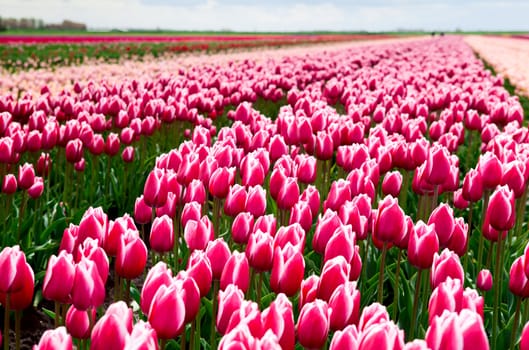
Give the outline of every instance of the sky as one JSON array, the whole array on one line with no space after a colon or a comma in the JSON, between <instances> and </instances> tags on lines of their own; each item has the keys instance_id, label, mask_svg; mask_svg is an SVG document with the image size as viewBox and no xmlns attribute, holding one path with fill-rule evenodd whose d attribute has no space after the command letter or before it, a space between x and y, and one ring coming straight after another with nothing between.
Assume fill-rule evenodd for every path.
<instances>
[{"instance_id":1,"label":"sky","mask_svg":"<svg viewBox=\"0 0 529 350\"><path fill-rule=\"evenodd\" d=\"M529 23L527 15L529 11L529 0L498 1L488 0L349 0L279 0L257 1L233 0L33 0L0 0L0 17L31 17L43 19L47 23L58 23L65 19L86 23L89 29L131 29L220 30L247 31L312 31L317 30L340 31L382 31L405 30L447 31L457 30L520 31L529 31Z\"/></svg>"}]
</instances>

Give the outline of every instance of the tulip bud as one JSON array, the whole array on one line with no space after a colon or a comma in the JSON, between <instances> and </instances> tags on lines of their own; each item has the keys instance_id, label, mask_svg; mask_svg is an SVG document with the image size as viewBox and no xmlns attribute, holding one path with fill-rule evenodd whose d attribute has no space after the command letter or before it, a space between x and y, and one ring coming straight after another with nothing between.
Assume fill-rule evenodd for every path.
<instances>
[{"instance_id":1,"label":"tulip bud","mask_svg":"<svg viewBox=\"0 0 529 350\"><path fill-rule=\"evenodd\" d=\"M521 256L516 259L513 263L510 270L509 284L509 288L511 292L515 295L520 297L525 298L529 297L529 281L525 273L524 258L525 257Z\"/></svg>"},{"instance_id":2,"label":"tulip bud","mask_svg":"<svg viewBox=\"0 0 529 350\"><path fill-rule=\"evenodd\" d=\"M132 230L127 230L121 237L118 248L116 259L116 271L119 276L128 279L133 279L141 275L145 267L147 260L147 249L144 243L139 236L139 232Z\"/></svg>"},{"instance_id":3,"label":"tulip bud","mask_svg":"<svg viewBox=\"0 0 529 350\"><path fill-rule=\"evenodd\" d=\"M428 225L433 225L439 239L439 244L444 247L450 240L453 231L455 226L455 221L453 212L452 208L445 203L441 203L438 207L433 210L428 221Z\"/></svg>"},{"instance_id":4,"label":"tulip bud","mask_svg":"<svg viewBox=\"0 0 529 350\"><path fill-rule=\"evenodd\" d=\"M377 239L385 243L394 243L400 241L406 230L406 226L404 213L398 204L398 200L387 195L379 204L376 218L374 219L373 236Z\"/></svg>"},{"instance_id":5,"label":"tulip bud","mask_svg":"<svg viewBox=\"0 0 529 350\"><path fill-rule=\"evenodd\" d=\"M169 286L161 285L155 294L152 300L151 306L149 310L148 319L152 327L156 330L157 336L161 339L172 339L179 335L184 329L185 310L185 305L181 295L178 291L177 285L173 281Z\"/></svg>"},{"instance_id":6,"label":"tulip bud","mask_svg":"<svg viewBox=\"0 0 529 350\"><path fill-rule=\"evenodd\" d=\"M212 270L209 258L205 252L201 250L196 250L191 253L188 261L188 265L186 271L190 278L192 278L196 283L198 287L200 292L200 296L203 297L207 295L211 287L212 279L213 279Z\"/></svg>"},{"instance_id":7,"label":"tulip bud","mask_svg":"<svg viewBox=\"0 0 529 350\"><path fill-rule=\"evenodd\" d=\"M250 276L249 264L245 254L234 251L233 253L227 261L222 273L220 280L220 289L223 290L227 288L231 284L235 285L245 293L248 289Z\"/></svg>"},{"instance_id":8,"label":"tulip bud","mask_svg":"<svg viewBox=\"0 0 529 350\"><path fill-rule=\"evenodd\" d=\"M329 350L351 349L351 350L358 349L359 333L355 325L350 325L341 330L337 330L334 334L329 347Z\"/></svg>"},{"instance_id":9,"label":"tulip bud","mask_svg":"<svg viewBox=\"0 0 529 350\"><path fill-rule=\"evenodd\" d=\"M420 220L410 234L408 246L408 261L414 266L420 269L430 268L433 262L434 253L438 252L439 246L438 238L433 225L427 225Z\"/></svg>"},{"instance_id":10,"label":"tulip bud","mask_svg":"<svg viewBox=\"0 0 529 350\"><path fill-rule=\"evenodd\" d=\"M250 213L255 217L259 217L264 215L266 211L266 191L259 185L248 188L248 193L246 199L245 206L244 210Z\"/></svg>"},{"instance_id":11,"label":"tulip bud","mask_svg":"<svg viewBox=\"0 0 529 350\"><path fill-rule=\"evenodd\" d=\"M430 278L431 285L432 291L441 283L447 280L448 276L454 279L464 280L464 272L458 256L453 252L445 248L440 255L436 252L434 255Z\"/></svg>"},{"instance_id":12,"label":"tulip bud","mask_svg":"<svg viewBox=\"0 0 529 350\"><path fill-rule=\"evenodd\" d=\"M18 185L22 190L26 190L30 188L34 183L35 179L35 172L32 164L27 163L23 164L25 165L19 166L18 179Z\"/></svg>"},{"instance_id":13,"label":"tulip bud","mask_svg":"<svg viewBox=\"0 0 529 350\"><path fill-rule=\"evenodd\" d=\"M321 300L317 300L304 305L300 313L297 324L297 335L299 343L304 347L314 349L323 347L327 339L330 324L329 319L329 308L326 302Z\"/></svg>"},{"instance_id":14,"label":"tulip bud","mask_svg":"<svg viewBox=\"0 0 529 350\"><path fill-rule=\"evenodd\" d=\"M291 242L287 242L284 247L275 247L273 262L270 280L271 289L277 293L284 293L288 296L294 295L299 289L304 276L305 263L302 253L293 246Z\"/></svg>"},{"instance_id":15,"label":"tulip bud","mask_svg":"<svg viewBox=\"0 0 529 350\"><path fill-rule=\"evenodd\" d=\"M279 209L286 210L292 208L299 199L300 193L298 184L294 178L287 177L280 189L278 193L277 200L277 205Z\"/></svg>"},{"instance_id":16,"label":"tulip bud","mask_svg":"<svg viewBox=\"0 0 529 350\"><path fill-rule=\"evenodd\" d=\"M123 349L132 327L132 310L128 308L125 303L121 301L110 306L103 317L100 318L93 328L91 335L91 342L90 349L98 350L109 349Z\"/></svg>"},{"instance_id":17,"label":"tulip bud","mask_svg":"<svg viewBox=\"0 0 529 350\"><path fill-rule=\"evenodd\" d=\"M163 215L163 216L155 218L151 227L151 231L149 240L151 248L155 251L160 253L169 252L172 250L174 243L174 233L173 222L171 218L167 215Z\"/></svg>"},{"instance_id":18,"label":"tulip bud","mask_svg":"<svg viewBox=\"0 0 529 350\"><path fill-rule=\"evenodd\" d=\"M49 260L43 283L43 289L42 294L46 299L56 301L63 303L67 303L74 281L75 267L72 255L65 252L66 251L61 251L58 256L52 255Z\"/></svg>"},{"instance_id":19,"label":"tulip bud","mask_svg":"<svg viewBox=\"0 0 529 350\"><path fill-rule=\"evenodd\" d=\"M146 204L143 195L141 195L141 196L137 198L135 202L134 213L134 217L137 223L142 224L150 223L152 215L152 211L151 207Z\"/></svg>"},{"instance_id":20,"label":"tulip bud","mask_svg":"<svg viewBox=\"0 0 529 350\"><path fill-rule=\"evenodd\" d=\"M12 174L6 174L3 179L2 186L2 192L6 194L11 195L15 193L17 189L17 182L16 177Z\"/></svg>"},{"instance_id":21,"label":"tulip bud","mask_svg":"<svg viewBox=\"0 0 529 350\"><path fill-rule=\"evenodd\" d=\"M529 350L529 322L527 323L526 323L522 331L520 338L519 347L520 345L520 350Z\"/></svg>"},{"instance_id":22,"label":"tulip bud","mask_svg":"<svg viewBox=\"0 0 529 350\"><path fill-rule=\"evenodd\" d=\"M273 256L273 238L269 233L258 230L251 234L249 238L248 244L245 252L249 262L249 265L254 269L259 272L268 271L272 268Z\"/></svg>"},{"instance_id":23,"label":"tulip bud","mask_svg":"<svg viewBox=\"0 0 529 350\"><path fill-rule=\"evenodd\" d=\"M34 346L32 350L72 350L73 348L72 338L67 332L65 327L60 327L55 329L45 331L40 339L39 344Z\"/></svg>"},{"instance_id":24,"label":"tulip bud","mask_svg":"<svg viewBox=\"0 0 529 350\"><path fill-rule=\"evenodd\" d=\"M482 269L478 274L477 280L476 284L479 289L483 291L488 291L492 288L493 282L492 275L490 271L486 269Z\"/></svg>"},{"instance_id":25,"label":"tulip bud","mask_svg":"<svg viewBox=\"0 0 529 350\"><path fill-rule=\"evenodd\" d=\"M234 168L218 167L211 175L209 182L209 191L214 197L219 198L226 198L229 191L230 186L234 184Z\"/></svg>"},{"instance_id":26,"label":"tulip bud","mask_svg":"<svg viewBox=\"0 0 529 350\"><path fill-rule=\"evenodd\" d=\"M164 205L167 199L167 182L164 170L156 168L150 172L145 182L144 189L144 200L146 205L152 207L160 207Z\"/></svg>"},{"instance_id":27,"label":"tulip bud","mask_svg":"<svg viewBox=\"0 0 529 350\"><path fill-rule=\"evenodd\" d=\"M216 318L216 326L217 330L221 335L225 335L228 325L233 314L235 312L239 309L244 299L244 294L235 284L229 284L225 290L221 290L218 295L218 310Z\"/></svg>"},{"instance_id":28,"label":"tulip bud","mask_svg":"<svg viewBox=\"0 0 529 350\"><path fill-rule=\"evenodd\" d=\"M515 212L514 193L506 186L502 186L497 188L491 196L487 207L486 214L489 223L495 230L502 231L510 230L514 226L515 220Z\"/></svg>"},{"instance_id":29,"label":"tulip bud","mask_svg":"<svg viewBox=\"0 0 529 350\"><path fill-rule=\"evenodd\" d=\"M344 284L339 286L333 293L329 301L330 313L330 328L335 331L343 329L347 326L353 324L357 324L359 319L360 305L360 293L356 288L356 283L352 282L347 282Z\"/></svg>"},{"instance_id":30,"label":"tulip bud","mask_svg":"<svg viewBox=\"0 0 529 350\"><path fill-rule=\"evenodd\" d=\"M343 256L340 255L336 257L325 262L322 270L321 275L318 286L318 292L317 294L318 298L329 302L333 292L341 285L349 280L350 270L350 265Z\"/></svg>"},{"instance_id":31,"label":"tulip bud","mask_svg":"<svg viewBox=\"0 0 529 350\"><path fill-rule=\"evenodd\" d=\"M69 334L78 339L86 339L90 338L90 324L94 323L96 319L96 310L93 308L86 310L81 311L75 308L75 306L71 305L68 310L66 315L65 324Z\"/></svg>"},{"instance_id":32,"label":"tulip bud","mask_svg":"<svg viewBox=\"0 0 529 350\"><path fill-rule=\"evenodd\" d=\"M380 347L382 349L404 349L404 332L397 327L392 321L383 322L383 323L374 324L362 333L359 338L358 349L372 349Z\"/></svg>"},{"instance_id":33,"label":"tulip bud","mask_svg":"<svg viewBox=\"0 0 529 350\"><path fill-rule=\"evenodd\" d=\"M152 300L155 294L162 285L169 286L172 281L172 275L171 271L164 262L159 262L151 268L148 272L141 291L140 302L141 309L144 314L148 314L151 306Z\"/></svg>"},{"instance_id":34,"label":"tulip bud","mask_svg":"<svg viewBox=\"0 0 529 350\"><path fill-rule=\"evenodd\" d=\"M184 235L185 241L187 245L191 251L198 250L202 250L206 248L208 242L214 239L213 225L208 217L209 216L203 216L199 221L191 220L187 221L184 230Z\"/></svg>"},{"instance_id":35,"label":"tulip bud","mask_svg":"<svg viewBox=\"0 0 529 350\"><path fill-rule=\"evenodd\" d=\"M126 340L125 349L130 350L158 350L158 338L156 332L152 326L148 322L140 321L136 324L135 324L131 334Z\"/></svg>"},{"instance_id":36,"label":"tulip bud","mask_svg":"<svg viewBox=\"0 0 529 350\"><path fill-rule=\"evenodd\" d=\"M397 171L389 172L384 176L382 184L382 193L387 196L388 195L395 197L398 197L401 190L403 178L401 173Z\"/></svg>"},{"instance_id":37,"label":"tulip bud","mask_svg":"<svg viewBox=\"0 0 529 350\"><path fill-rule=\"evenodd\" d=\"M280 293L267 309L264 310L261 315L263 325L263 329L270 329L277 337L282 349L293 350L295 347L295 332L294 319L292 305L290 301L285 294Z\"/></svg>"},{"instance_id":38,"label":"tulip bud","mask_svg":"<svg viewBox=\"0 0 529 350\"><path fill-rule=\"evenodd\" d=\"M206 247L206 254L209 260L211 265L212 275L214 280L220 280L223 269L231 255L229 248L223 238L219 238L213 241L209 241Z\"/></svg>"}]
</instances>

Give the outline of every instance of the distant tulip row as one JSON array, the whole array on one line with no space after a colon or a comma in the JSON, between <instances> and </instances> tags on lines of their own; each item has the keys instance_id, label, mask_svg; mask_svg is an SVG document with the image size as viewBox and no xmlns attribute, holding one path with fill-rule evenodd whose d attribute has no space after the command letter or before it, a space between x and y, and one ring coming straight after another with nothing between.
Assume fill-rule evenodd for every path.
<instances>
[{"instance_id":1,"label":"distant tulip row","mask_svg":"<svg viewBox=\"0 0 529 350\"><path fill-rule=\"evenodd\" d=\"M48 258L42 286L42 296L55 304L55 330L45 332L37 349L71 349L75 341L80 348L103 349L154 349L178 346L194 348L293 349L298 345L305 348L358 349L481 349L529 346L529 327L525 327L520 338L519 325L529 321L529 273L525 215L529 169L529 140L522 107L483 66L461 39L446 37L292 55L261 61L249 60L199 65L154 79L126 80L120 83L77 82L72 90L55 96L46 86L39 97L0 97L0 108L5 126L0 130L6 150L4 181L29 192L36 180L30 161L56 162L42 178L64 179L61 208L82 210L83 216L62 231L58 253ZM14 309L16 325L21 311L32 303L35 284L33 270L18 246L4 248L1 254L0 300L6 311L5 345L9 343L9 311ZM120 192L137 197L130 211L110 217L108 208L76 208L75 195L90 204L94 191L77 192L82 184L72 181L72 168L81 173L91 163L93 172L89 183L104 197ZM126 162L128 153L141 155L129 159L140 168L148 165L142 192L130 193L132 170L111 159L121 152ZM255 107L262 103L281 104L278 112L268 116ZM46 150L49 156L36 157L28 148L30 135L41 142L34 152ZM53 128L55 141L49 149L41 145ZM24 161L17 176L11 175L13 165ZM109 164L100 164L96 157L105 153ZM154 164L147 161L157 154Z\"/></svg>"}]
</instances>

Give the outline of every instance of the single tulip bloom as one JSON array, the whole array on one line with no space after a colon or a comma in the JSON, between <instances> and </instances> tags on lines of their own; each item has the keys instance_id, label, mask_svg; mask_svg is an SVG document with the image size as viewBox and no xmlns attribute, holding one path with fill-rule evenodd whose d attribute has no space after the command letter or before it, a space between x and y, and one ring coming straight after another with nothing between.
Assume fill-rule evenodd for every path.
<instances>
[{"instance_id":1,"label":"single tulip bloom","mask_svg":"<svg viewBox=\"0 0 529 350\"><path fill-rule=\"evenodd\" d=\"M134 279L142 274L147 261L147 249L144 242L140 239L138 231L127 230L121 237L116 258L116 271L119 276L128 279Z\"/></svg>"},{"instance_id":2,"label":"single tulip bloom","mask_svg":"<svg viewBox=\"0 0 529 350\"><path fill-rule=\"evenodd\" d=\"M227 261L222 273L220 280L220 289L223 290L227 288L229 284L234 284L245 293L248 289L250 280L250 273L248 260L245 254L234 251L233 253Z\"/></svg>"},{"instance_id":3,"label":"single tulip bloom","mask_svg":"<svg viewBox=\"0 0 529 350\"><path fill-rule=\"evenodd\" d=\"M342 330L347 326L353 324L357 324L359 319L360 305L360 293L356 288L356 282L347 282L344 284L339 286L333 293L329 301L330 313L329 312L330 322L330 328L333 330Z\"/></svg>"},{"instance_id":4,"label":"single tulip bloom","mask_svg":"<svg viewBox=\"0 0 529 350\"><path fill-rule=\"evenodd\" d=\"M98 320L93 329L91 335L91 342L90 349L98 350L99 349L123 349L132 328L132 310L127 308L124 302L120 302L110 306L115 306L113 309L109 308L103 317ZM120 304L125 310L117 310L116 306ZM126 316L130 316L130 324L128 321L129 317Z\"/></svg>"},{"instance_id":5,"label":"single tulip bloom","mask_svg":"<svg viewBox=\"0 0 529 350\"><path fill-rule=\"evenodd\" d=\"M325 262L322 270L318 286L318 290L317 297L322 300L329 301L333 293L339 286L343 284L349 280L350 270L350 265L343 256L339 255L338 256L329 260Z\"/></svg>"},{"instance_id":6,"label":"single tulip bloom","mask_svg":"<svg viewBox=\"0 0 529 350\"><path fill-rule=\"evenodd\" d=\"M222 238L217 238L216 240L208 242L206 249L206 254L209 260L211 265L212 275L214 280L220 280L222 273L223 269L231 255L231 253L227 244Z\"/></svg>"},{"instance_id":7,"label":"single tulip bloom","mask_svg":"<svg viewBox=\"0 0 529 350\"><path fill-rule=\"evenodd\" d=\"M267 271L271 270L272 266L274 253L273 248L273 238L269 233L258 230L251 234L249 238L248 244L245 252L249 262L250 266L254 269L259 272Z\"/></svg>"},{"instance_id":8,"label":"single tulip bloom","mask_svg":"<svg viewBox=\"0 0 529 350\"><path fill-rule=\"evenodd\" d=\"M436 252L434 255L433 262L431 270L430 279L432 291L441 283L447 280L448 276L454 279L464 280L464 273L463 268L460 262L458 255L448 249L444 249L440 255Z\"/></svg>"},{"instance_id":9,"label":"single tulip bloom","mask_svg":"<svg viewBox=\"0 0 529 350\"><path fill-rule=\"evenodd\" d=\"M439 241L433 225L426 225L420 220L410 234L408 245L408 261L414 266L420 269L430 268L433 262L434 255L439 249Z\"/></svg>"},{"instance_id":10,"label":"single tulip bloom","mask_svg":"<svg viewBox=\"0 0 529 350\"><path fill-rule=\"evenodd\" d=\"M158 350L158 338L156 332L152 326L147 322L139 321L134 327L130 335L126 340L125 349L130 350Z\"/></svg>"},{"instance_id":11,"label":"single tulip bloom","mask_svg":"<svg viewBox=\"0 0 529 350\"><path fill-rule=\"evenodd\" d=\"M455 221L454 214L452 208L445 203L441 203L438 207L433 210L430 216L428 221L428 225L433 225L439 239L439 244L442 246L446 246L450 240L455 226Z\"/></svg>"},{"instance_id":12,"label":"single tulip bloom","mask_svg":"<svg viewBox=\"0 0 529 350\"><path fill-rule=\"evenodd\" d=\"M257 186L249 187L247 195L244 210L250 213L255 217L259 217L264 215L266 211L266 191L261 185L255 185Z\"/></svg>"},{"instance_id":13,"label":"single tulip bloom","mask_svg":"<svg viewBox=\"0 0 529 350\"><path fill-rule=\"evenodd\" d=\"M151 248L155 251L161 253L170 252L174 245L174 230L173 221L168 215L163 215L163 216L155 218L152 224L151 229L149 240Z\"/></svg>"},{"instance_id":14,"label":"single tulip bloom","mask_svg":"<svg viewBox=\"0 0 529 350\"><path fill-rule=\"evenodd\" d=\"M181 295L178 291L177 283L171 283L169 286L161 285L153 298L148 317L149 322L156 331L157 335L160 339L171 339L177 337L184 330L185 310L185 305Z\"/></svg>"},{"instance_id":15,"label":"single tulip bloom","mask_svg":"<svg viewBox=\"0 0 529 350\"><path fill-rule=\"evenodd\" d=\"M27 190L34 184L35 176L35 172L32 164L27 163L23 164L25 165L19 166L18 179L18 185L21 189L26 190Z\"/></svg>"},{"instance_id":16,"label":"single tulip bloom","mask_svg":"<svg viewBox=\"0 0 529 350\"><path fill-rule=\"evenodd\" d=\"M216 317L216 329L221 335L225 335L228 325L233 314L235 312L240 308L242 303L244 299L244 292L239 289L236 285L230 284L223 290L219 291L218 298L218 311Z\"/></svg>"},{"instance_id":17,"label":"single tulip bloom","mask_svg":"<svg viewBox=\"0 0 529 350\"><path fill-rule=\"evenodd\" d=\"M526 268L524 262L524 257L522 256L516 259L513 263L510 270L509 283L509 288L511 292L515 295L520 297L525 298L529 297L529 281L525 273Z\"/></svg>"},{"instance_id":18,"label":"single tulip bloom","mask_svg":"<svg viewBox=\"0 0 529 350\"><path fill-rule=\"evenodd\" d=\"M206 296L209 292L213 278L212 270L210 261L205 251L200 250L196 250L191 253L188 261L188 265L186 271L190 278L192 278L196 283L199 289L201 298L202 297Z\"/></svg>"},{"instance_id":19,"label":"single tulip bloom","mask_svg":"<svg viewBox=\"0 0 529 350\"><path fill-rule=\"evenodd\" d=\"M248 212L242 212L237 215L233 221L231 231L233 241L238 244L247 244L250 235L253 229L254 223L254 218L252 214Z\"/></svg>"},{"instance_id":20,"label":"single tulip bloom","mask_svg":"<svg viewBox=\"0 0 529 350\"><path fill-rule=\"evenodd\" d=\"M199 250L205 249L209 241L213 240L214 238L213 224L211 222L208 216L203 216L199 221L192 220L188 220L184 228L184 238L187 245L190 251Z\"/></svg>"},{"instance_id":21,"label":"single tulip bloom","mask_svg":"<svg viewBox=\"0 0 529 350\"><path fill-rule=\"evenodd\" d=\"M317 300L304 305L300 313L297 324L297 335L299 343L306 348L314 349L323 347L327 339L330 327L329 312L329 308L326 302L321 300Z\"/></svg>"},{"instance_id":22,"label":"single tulip bloom","mask_svg":"<svg viewBox=\"0 0 529 350\"><path fill-rule=\"evenodd\" d=\"M385 243L393 243L398 242L405 233L407 229L405 219L405 214L398 204L398 200L387 195L379 204L376 217L374 220L373 235L377 239Z\"/></svg>"},{"instance_id":23,"label":"single tulip bloom","mask_svg":"<svg viewBox=\"0 0 529 350\"><path fill-rule=\"evenodd\" d=\"M167 187L167 182L164 169L156 168L150 172L145 182L144 187L144 191L143 193L145 204L150 207L160 207L164 205L167 199L168 188Z\"/></svg>"},{"instance_id":24,"label":"single tulip bloom","mask_svg":"<svg viewBox=\"0 0 529 350\"><path fill-rule=\"evenodd\" d=\"M161 286L164 285L167 287L172 283L172 274L171 270L167 268L167 266L164 262L160 261L150 269L143 284L140 297L140 305L141 309L144 314L148 315L153 298L156 293Z\"/></svg>"},{"instance_id":25,"label":"single tulip bloom","mask_svg":"<svg viewBox=\"0 0 529 350\"><path fill-rule=\"evenodd\" d=\"M300 288L304 273L305 267L304 259L302 253L298 250L289 242L282 248L280 247L275 248L272 268L270 280L271 289L278 293L284 293L288 296L294 295Z\"/></svg>"},{"instance_id":26,"label":"single tulip bloom","mask_svg":"<svg viewBox=\"0 0 529 350\"><path fill-rule=\"evenodd\" d=\"M291 209L294 205L299 199L300 193L298 184L295 179L291 177L287 177L280 189L277 198L277 204L280 209L285 210Z\"/></svg>"},{"instance_id":27,"label":"single tulip bloom","mask_svg":"<svg viewBox=\"0 0 529 350\"><path fill-rule=\"evenodd\" d=\"M491 272L487 269L482 269L478 274L477 280L476 284L477 288L483 291L488 291L492 288L493 284L493 280Z\"/></svg>"},{"instance_id":28,"label":"single tulip bloom","mask_svg":"<svg viewBox=\"0 0 529 350\"><path fill-rule=\"evenodd\" d=\"M506 186L501 186L491 195L486 212L489 224L496 230L501 231L508 231L514 226L515 220L515 202L514 193Z\"/></svg>"},{"instance_id":29,"label":"single tulip bloom","mask_svg":"<svg viewBox=\"0 0 529 350\"><path fill-rule=\"evenodd\" d=\"M234 168L219 167L212 173L210 178L208 187L209 191L214 197L219 198L226 198L229 191L230 186L234 184Z\"/></svg>"},{"instance_id":30,"label":"single tulip bloom","mask_svg":"<svg viewBox=\"0 0 529 350\"><path fill-rule=\"evenodd\" d=\"M75 274L75 265L73 260L73 256L65 251L61 251L58 256L52 255L49 260L45 276L44 277L42 294L46 299L56 301L63 303L67 303L69 298L70 293L73 286Z\"/></svg>"},{"instance_id":31,"label":"single tulip bloom","mask_svg":"<svg viewBox=\"0 0 529 350\"><path fill-rule=\"evenodd\" d=\"M375 324L363 332L359 337L358 349L372 349L380 347L382 349L404 349L404 332L398 328L398 326L391 321Z\"/></svg>"},{"instance_id":32,"label":"single tulip bloom","mask_svg":"<svg viewBox=\"0 0 529 350\"><path fill-rule=\"evenodd\" d=\"M397 171L388 172L384 177L382 184L382 192L385 196L389 195L395 198L399 196L401 190L403 177L401 173Z\"/></svg>"},{"instance_id":33,"label":"single tulip bloom","mask_svg":"<svg viewBox=\"0 0 529 350\"><path fill-rule=\"evenodd\" d=\"M65 324L67 330L69 334L75 338L80 339L86 339L90 338L90 324L94 324L96 320L96 311L93 307L87 310L79 310L75 308L75 306L71 305L68 310L66 315Z\"/></svg>"},{"instance_id":34,"label":"single tulip bloom","mask_svg":"<svg viewBox=\"0 0 529 350\"><path fill-rule=\"evenodd\" d=\"M281 349L292 350L295 348L295 331L294 318L292 304L285 294L280 293L267 309L264 310L261 314L263 329L270 329L278 339Z\"/></svg>"},{"instance_id":35,"label":"single tulip bloom","mask_svg":"<svg viewBox=\"0 0 529 350\"><path fill-rule=\"evenodd\" d=\"M73 348L72 338L67 332L65 327L60 327L55 329L45 331L42 336L38 344L33 347L33 350L72 350Z\"/></svg>"}]
</instances>

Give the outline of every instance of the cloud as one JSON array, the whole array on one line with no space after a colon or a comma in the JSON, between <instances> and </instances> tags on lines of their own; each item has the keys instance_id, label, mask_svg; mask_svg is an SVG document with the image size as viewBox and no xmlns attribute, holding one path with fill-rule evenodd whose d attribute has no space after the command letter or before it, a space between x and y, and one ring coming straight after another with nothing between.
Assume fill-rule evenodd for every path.
<instances>
[{"instance_id":1,"label":"cloud","mask_svg":"<svg viewBox=\"0 0 529 350\"><path fill-rule=\"evenodd\" d=\"M0 0L3 17L30 17L41 18L48 22L57 22L67 19L84 22L91 28L118 28L198 30L277 31L352 30L386 31L399 29L452 30L459 28L465 30L529 30L525 14L529 12L529 2L522 0L513 0L500 2L491 0L472 0L468 1L454 0L360 0L356 1L336 0L275 0L250 2L242 0L100 0Z\"/></svg>"}]
</instances>

